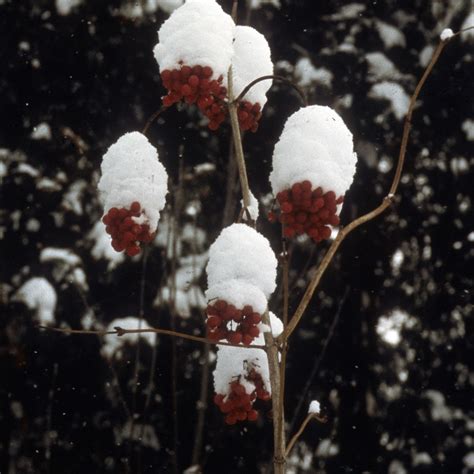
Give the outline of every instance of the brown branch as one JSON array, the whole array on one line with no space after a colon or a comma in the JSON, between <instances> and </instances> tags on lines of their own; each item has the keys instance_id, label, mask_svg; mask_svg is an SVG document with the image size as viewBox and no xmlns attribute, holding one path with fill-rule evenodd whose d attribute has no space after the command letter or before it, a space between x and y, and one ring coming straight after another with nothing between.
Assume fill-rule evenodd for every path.
<instances>
[{"instance_id":1,"label":"brown branch","mask_svg":"<svg viewBox=\"0 0 474 474\"><path fill-rule=\"evenodd\" d=\"M283 76L275 75L266 75L258 78L249 83L241 92L234 101L230 95L229 98L230 103L237 105L244 97L254 85L265 80L274 80L278 81L283 82L289 85L297 92L300 97L302 101L304 106L307 106L308 104L306 97L303 91L299 86L294 83L289 79Z\"/></svg>"},{"instance_id":2,"label":"brown branch","mask_svg":"<svg viewBox=\"0 0 474 474\"><path fill-rule=\"evenodd\" d=\"M126 334L153 333L165 335L207 344L214 344L244 348L248 347L246 346L219 341L217 342L213 340L202 337L165 329L157 328L135 329L126 329L116 326L113 331L95 330L83 330L64 328L50 327L42 325L36 326L41 329L68 334L97 335L102 336L110 334L120 337ZM264 349L265 345L253 345L248 348L259 348Z\"/></svg>"},{"instance_id":3,"label":"brown branch","mask_svg":"<svg viewBox=\"0 0 474 474\"><path fill-rule=\"evenodd\" d=\"M147 121L141 133L144 135L146 135L151 124L165 111L169 108L162 105L159 109L152 114Z\"/></svg>"},{"instance_id":4,"label":"brown branch","mask_svg":"<svg viewBox=\"0 0 474 474\"><path fill-rule=\"evenodd\" d=\"M406 155L407 145L411 127L411 119L416 103L419 94L426 80L430 74L448 40L439 43L429 63L417 85L413 94L410 100L408 111L405 119L397 166L393 180L388 194L379 206L370 212L354 220L348 225L340 230L336 238L324 256L321 262L307 288L290 322L286 328L283 334L279 337L282 342L290 336L297 326L303 315L320 281L322 276L332 260L341 243L349 233L361 225L375 218L391 205L399 184Z\"/></svg>"},{"instance_id":5,"label":"brown branch","mask_svg":"<svg viewBox=\"0 0 474 474\"><path fill-rule=\"evenodd\" d=\"M286 449L285 456L288 456L291 451L291 450L305 429L308 424L312 419L316 419L318 421L322 423L326 423L327 422L327 418L320 415L316 413L309 413L305 419L302 423L299 429L292 438L288 444L287 448Z\"/></svg>"}]
</instances>

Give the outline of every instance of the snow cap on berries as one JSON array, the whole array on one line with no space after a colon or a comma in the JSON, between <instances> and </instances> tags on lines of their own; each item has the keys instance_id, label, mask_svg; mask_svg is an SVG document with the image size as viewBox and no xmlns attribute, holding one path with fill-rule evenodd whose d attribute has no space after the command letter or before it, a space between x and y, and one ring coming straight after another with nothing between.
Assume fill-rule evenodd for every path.
<instances>
[{"instance_id":1,"label":"snow cap on berries","mask_svg":"<svg viewBox=\"0 0 474 474\"><path fill-rule=\"evenodd\" d=\"M263 349L242 347L224 346L218 345L217 360L216 367L213 373L214 379L214 388L216 393L228 395L231 389L230 384L234 381L239 379L241 385L243 385L248 395L255 390L255 385L252 381L247 379L247 376L253 368L261 377L266 391L271 394L271 389L269 373L268 360L266 353Z\"/></svg>"},{"instance_id":2,"label":"snow cap on berries","mask_svg":"<svg viewBox=\"0 0 474 474\"><path fill-rule=\"evenodd\" d=\"M168 177L165 169L158 159L158 153L145 136L138 132L130 132L119 138L117 142L111 145L103 157L101 168L102 174L98 186L104 206L105 213L113 207L122 208L127 208L134 202L139 202L148 222L151 233L156 230L161 211L165 205L165 197L168 191L167 182Z\"/></svg>"},{"instance_id":3,"label":"snow cap on berries","mask_svg":"<svg viewBox=\"0 0 474 474\"><path fill-rule=\"evenodd\" d=\"M254 312L261 314L263 314L267 307L267 300L263 292L255 286L239 279L231 279L229 280L221 281L208 288L205 294L207 301L211 302L214 300L224 300L229 304L234 305L237 309L241 309L245 306L248 305L252 306Z\"/></svg>"},{"instance_id":4,"label":"snow cap on berries","mask_svg":"<svg viewBox=\"0 0 474 474\"><path fill-rule=\"evenodd\" d=\"M326 106L313 105L301 108L288 118L280 138L275 146L273 156L273 169L270 175L270 180L274 194L289 188L294 184L307 180L311 182L314 187L321 187L323 192L332 191L338 196L343 196L352 183L355 170L357 157L353 149L353 136L339 115L332 109Z\"/></svg>"},{"instance_id":5,"label":"snow cap on berries","mask_svg":"<svg viewBox=\"0 0 474 474\"><path fill-rule=\"evenodd\" d=\"M159 42L154 49L154 54L161 70L168 70L179 69L180 64L191 66L199 65L212 67L214 79L221 75L225 77L230 66L233 50L232 44L235 25L231 17L222 10L215 0L188 0L181 7L177 8L163 24L158 32Z\"/></svg>"},{"instance_id":6,"label":"snow cap on berries","mask_svg":"<svg viewBox=\"0 0 474 474\"><path fill-rule=\"evenodd\" d=\"M234 54L232 58L233 93L236 98L248 84L259 77L273 74L273 64L271 58L271 52L267 41L264 36L252 27L244 26L236 26L235 30L234 47ZM266 94L272 84L272 80L265 80L253 86L243 99L253 104L258 103L263 107L267 100Z\"/></svg>"},{"instance_id":7,"label":"snow cap on berries","mask_svg":"<svg viewBox=\"0 0 474 474\"><path fill-rule=\"evenodd\" d=\"M210 288L222 282L230 280L240 280L261 290L267 298L274 290L276 286L276 275L277 261L268 241L264 236L245 224L233 224L224 229L211 246L209 252L209 261L207 265L208 287Z\"/></svg>"}]
</instances>

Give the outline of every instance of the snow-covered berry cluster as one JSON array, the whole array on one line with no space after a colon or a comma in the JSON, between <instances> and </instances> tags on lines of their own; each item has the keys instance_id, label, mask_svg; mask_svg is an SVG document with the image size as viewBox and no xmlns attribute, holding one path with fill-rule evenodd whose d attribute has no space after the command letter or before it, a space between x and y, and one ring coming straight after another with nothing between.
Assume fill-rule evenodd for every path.
<instances>
[{"instance_id":1,"label":"snow-covered berry cluster","mask_svg":"<svg viewBox=\"0 0 474 474\"><path fill-rule=\"evenodd\" d=\"M201 111L209 120L208 127L212 130L216 130L225 119L226 115L226 107L224 101L228 90L221 84L223 79L222 75L216 79L212 79L213 73L211 67L198 65L191 67L183 64L180 69L166 70L162 71L161 76L164 86L169 92L163 99L163 105L168 107L179 101L183 100L188 104L196 104Z\"/></svg>"},{"instance_id":2,"label":"snow-covered berry cluster","mask_svg":"<svg viewBox=\"0 0 474 474\"><path fill-rule=\"evenodd\" d=\"M233 97L237 97L248 83L260 76L273 74L273 68L269 46L264 37L251 27L236 26L233 21L214 0L190 0L174 11L158 32L159 41L154 50L155 57L160 67L162 82L168 93L163 99L163 105L167 107L181 101L196 105L209 120L208 127L215 131L225 119L227 114L228 89L228 70L232 66ZM271 80L256 85L239 105L239 122L242 130L256 131L263 107L266 101L266 93L271 85Z\"/></svg>"},{"instance_id":3,"label":"snow-covered berry cluster","mask_svg":"<svg viewBox=\"0 0 474 474\"><path fill-rule=\"evenodd\" d=\"M352 135L338 114L327 106L308 106L301 109L288 118L279 141L275 146L273 157L273 169L270 176L272 187L280 208L280 216L270 211L269 220L279 220L283 225L283 234L289 238L305 233L317 243L331 236L331 226L339 226L339 216L345 193L351 185L355 171L356 155L353 150L353 142Z\"/></svg>"},{"instance_id":4,"label":"snow-covered berry cluster","mask_svg":"<svg viewBox=\"0 0 474 474\"><path fill-rule=\"evenodd\" d=\"M336 197L334 191L329 191L323 194L323 189L319 187L313 190L311 181L306 180L302 182L293 184L291 189L279 192L276 197L281 211L279 216L271 211L269 214L269 220L273 221L278 219L283 225L283 235L289 238L306 233L311 238L316 242L330 238L331 230L330 226L335 226L339 225L338 207L343 201L343 196Z\"/></svg>"},{"instance_id":5,"label":"snow-covered berry cluster","mask_svg":"<svg viewBox=\"0 0 474 474\"><path fill-rule=\"evenodd\" d=\"M260 400L265 402L271 400L271 388L269 374L268 360L265 351L259 348L249 348L218 345L217 362L214 372L214 386L215 392L214 401L224 415L226 424L232 425L239 421L255 421L258 417L258 413L254 406L255 401ZM265 328L272 331L275 338L283 331L283 324L273 313L269 313L271 328ZM263 334L260 334L255 342L264 345Z\"/></svg>"},{"instance_id":6,"label":"snow-covered berry cluster","mask_svg":"<svg viewBox=\"0 0 474 474\"><path fill-rule=\"evenodd\" d=\"M269 295L274 291L275 287L277 261L267 239L252 228L244 224L233 224L223 230L210 248L209 255L209 261L206 268L208 277L208 288L206 295L208 301L207 316L208 337L216 341L225 340L231 343L249 345L260 333L261 315L265 312Z\"/></svg>"},{"instance_id":7,"label":"snow-covered berry cluster","mask_svg":"<svg viewBox=\"0 0 474 474\"><path fill-rule=\"evenodd\" d=\"M102 174L98 186L104 205L105 212L102 220L106 227L106 232L112 236L111 246L118 252L124 251L129 256L137 255L140 251L140 246L153 240L159 219L160 211L165 207L165 197L167 193L167 174L163 166L159 161L157 150L150 144L145 136L138 132L132 132L124 135L108 149L103 158L101 166Z\"/></svg>"},{"instance_id":8,"label":"snow-covered berry cluster","mask_svg":"<svg viewBox=\"0 0 474 474\"><path fill-rule=\"evenodd\" d=\"M141 215L141 206L139 202L135 201L131 204L130 209L113 207L105 214L102 220L106 227L106 232L112 236L112 247L118 252L125 251L126 254L131 257L140 253L140 243L150 243L156 234L150 232L149 224L139 224L132 219Z\"/></svg>"},{"instance_id":9,"label":"snow-covered berry cluster","mask_svg":"<svg viewBox=\"0 0 474 474\"><path fill-rule=\"evenodd\" d=\"M261 333L258 327L262 318L260 314L254 311L252 306L246 305L241 309L236 308L233 304L229 304L224 300L221 299L209 304L206 311L208 317L206 322L208 330L208 337L215 341L226 339L233 344L238 344L242 343L248 346Z\"/></svg>"}]
</instances>

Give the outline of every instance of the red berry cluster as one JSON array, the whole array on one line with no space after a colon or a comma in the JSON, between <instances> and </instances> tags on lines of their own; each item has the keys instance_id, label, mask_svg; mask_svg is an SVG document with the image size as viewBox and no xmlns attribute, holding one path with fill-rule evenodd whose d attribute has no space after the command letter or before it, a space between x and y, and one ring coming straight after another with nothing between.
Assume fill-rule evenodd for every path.
<instances>
[{"instance_id":1,"label":"red berry cluster","mask_svg":"<svg viewBox=\"0 0 474 474\"><path fill-rule=\"evenodd\" d=\"M103 222L106 226L106 232L112 236L112 247L118 252L125 251L128 256L134 256L140 253L140 242L147 243L152 241L155 234L150 232L148 224L138 224L131 218L140 216L141 212L141 207L139 202L136 201L131 204L130 209L112 207L102 219Z\"/></svg>"},{"instance_id":2,"label":"red berry cluster","mask_svg":"<svg viewBox=\"0 0 474 474\"><path fill-rule=\"evenodd\" d=\"M162 71L161 76L164 86L169 92L163 99L163 105L168 107L179 101L183 100L188 104L196 104L202 112L209 120L208 127L212 130L216 130L225 119L226 113L224 102L227 92L226 88L222 84L223 77L221 76L217 79L211 80L214 71L210 67L197 65L192 67L185 65L181 65L180 69L166 70Z\"/></svg>"},{"instance_id":3,"label":"red berry cluster","mask_svg":"<svg viewBox=\"0 0 474 474\"><path fill-rule=\"evenodd\" d=\"M252 104L247 101L243 101L239 103L238 111L238 115L239 123L240 127L243 131L250 130L255 133L258 128L258 122L262 115L261 111L261 107L259 103Z\"/></svg>"},{"instance_id":4,"label":"red berry cluster","mask_svg":"<svg viewBox=\"0 0 474 474\"><path fill-rule=\"evenodd\" d=\"M207 308L207 313L208 317L206 322L208 330L208 336L210 340L218 341L224 339L233 344L238 344L242 343L248 347L259 334L259 330L257 326L261 321L261 315L253 310L252 306L246 305L241 309L237 309L234 305L230 304L223 300L218 300L213 304L209 304ZM231 329L228 328L230 322Z\"/></svg>"},{"instance_id":5,"label":"red berry cluster","mask_svg":"<svg viewBox=\"0 0 474 474\"><path fill-rule=\"evenodd\" d=\"M337 214L337 205L343 203L343 196L337 197L333 191L329 191L324 194L321 186L312 191L312 183L307 180L300 183L296 183L289 189L278 193L277 197L280 207L281 213L279 217L271 211L268 216L270 221L274 221L278 219L283 225L283 232L284 236L289 238L306 233L310 237L316 242L330 238L331 230L329 225L336 226L340 223Z\"/></svg>"},{"instance_id":6,"label":"red berry cluster","mask_svg":"<svg viewBox=\"0 0 474 474\"><path fill-rule=\"evenodd\" d=\"M258 418L258 414L257 410L253 409L253 405L256 399L260 399L266 401L270 400L271 396L263 387L263 382L261 376L253 368L248 377L250 379L252 375L256 388L251 394L247 394L243 385L238 381L233 381L230 385L230 394L227 396L223 394L215 394L214 401L220 409L222 413L226 414L225 419L226 424L232 425L239 421L246 421L244 420L254 421Z\"/></svg>"}]
</instances>

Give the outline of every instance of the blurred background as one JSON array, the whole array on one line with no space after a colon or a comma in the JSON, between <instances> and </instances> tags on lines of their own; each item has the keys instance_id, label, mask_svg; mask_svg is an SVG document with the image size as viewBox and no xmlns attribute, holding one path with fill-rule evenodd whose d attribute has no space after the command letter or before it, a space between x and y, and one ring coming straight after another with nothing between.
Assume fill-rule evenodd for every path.
<instances>
[{"instance_id":1,"label":"blurred background","mask_svg":"<svg viewBox=\"0 0 474 474\"><path fill-rule=\"evenodd\" d=\"M180 0L0 0L0 178L1 182L0 259L0 473L8 473L190 473L263 473L272 455L271 406L261 404L259 421L228 427L211 399L215 349L166 336L122 339L39 331L38 324L67 328L103 330L120 318L137 318L142 310L147 325L203 335L206 250L224 226L237 219L240 198L236 169L229 157L230 125L211 133L195 108L174 107L153 124L148 134L170 176L170 193L156 239L149 247L146 257L125 258L112 250L101 221L102 211L96 187L103 153L126 131L141 130L165 93L152 52L160 26ZM290 455L288 473L474 473L473 348L473 262L472 175L474 128L472 73L474 35L472 31L450 41L423 90L414 117L405 170L395 203L385 214L349 235L329 268L298 330L291 337L287 369L286 412L289 434L294 433L306 415L310 400L318 399L329 422L310 424ZM353 133L358 157L357 173L342 210L342 224L376 207L391 185L408 100L445 27L455 30L474 24L470 0L305 1L253 0L239 2L239 22L256 27L269 40L276 73L295 81L306 93L310 102L335 107ZM268 180L273 147L288 116L302 105L296 93L283 83L272 86L258 132L243 137L251 189L260 202L259 230L269 238L276 253L281 251L280 227L264 218L274 201ZM292 243L290 309L295 309L312 273L328 246L301 239ZM281 314L282 297L277 289L269 306ZM228 13L232 1L218 1Z\"/></svg>"}]
</instances>

